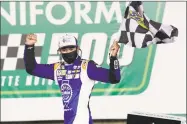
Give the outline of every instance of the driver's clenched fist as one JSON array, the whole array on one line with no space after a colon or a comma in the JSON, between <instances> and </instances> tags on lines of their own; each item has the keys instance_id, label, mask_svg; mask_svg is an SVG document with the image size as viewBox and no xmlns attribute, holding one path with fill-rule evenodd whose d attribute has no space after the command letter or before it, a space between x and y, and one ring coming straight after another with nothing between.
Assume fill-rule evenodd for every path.
<instances>
[{"instance_id":1,"label":"driver's clenched fist","mask_svg":"<svg viewBox=\"0 0 187 124\"><path fill-rule=\"evenodd\" d=\"M28 34L26 37L26 39L25 44L28 45L34 45L37 41L37 35L35 34Z\"/></svg>"}]
</instances>

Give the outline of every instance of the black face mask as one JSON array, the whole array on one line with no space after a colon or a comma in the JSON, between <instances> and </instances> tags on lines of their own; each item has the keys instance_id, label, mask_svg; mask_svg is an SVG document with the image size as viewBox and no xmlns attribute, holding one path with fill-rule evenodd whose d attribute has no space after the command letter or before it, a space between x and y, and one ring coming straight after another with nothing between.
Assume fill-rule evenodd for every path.
<instances>
[{"instance_id":1,"label":"black face mask","mask_svg":"<svg viewBox=\"0 0 187 124\"><path fill-rule=\"evenodd\" d=\"M65 53L61 54L61 55L65 62L67 62L69 64L73 63L76 59L78 54L77 55L77 50L74 51L69 53Z\"/></svg>"}]
</instances>

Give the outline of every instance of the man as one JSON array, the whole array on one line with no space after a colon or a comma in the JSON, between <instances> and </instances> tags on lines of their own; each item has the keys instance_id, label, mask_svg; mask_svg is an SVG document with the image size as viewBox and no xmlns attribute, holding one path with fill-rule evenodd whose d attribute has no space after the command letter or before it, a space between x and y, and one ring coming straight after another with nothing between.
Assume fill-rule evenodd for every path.
<instances>
[{"instance_id":1,"label":"man","mask_svg":"<svg viewBox=\"0 0 187 124\"><path fill-rule=\"evenodd\" d=\"M58 83L62 93L62 99L64 107L64 124L93 124L92 120L89 104L90 95L94 85L95 80L103 82L108 82L114 84L120 82L120 74L119 63L117 59L117 53L119 49L119 45L115 41L110 49L110 69L106 69L101 67L97 65L94 61L81 59L81 56L78 55L78 52L80 49L77 43L77 39L73 36L67 34L59 39L59 47L58 51L60 54L60 62L52 64L38 64L35 59L34 50L34 45L37 41L37 36L34 34L29 34L26 38L25 47L24 58L26 70L29 74L43 78L54 80Z\"/></svg>"}]
</instances>

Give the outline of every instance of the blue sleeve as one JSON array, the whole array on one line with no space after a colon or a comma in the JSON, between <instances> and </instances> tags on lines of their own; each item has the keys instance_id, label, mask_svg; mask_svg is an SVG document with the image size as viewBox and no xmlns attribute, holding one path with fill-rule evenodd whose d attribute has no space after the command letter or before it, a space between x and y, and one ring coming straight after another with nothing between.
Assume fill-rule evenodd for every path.
<instances>
[{"instance_id":1,"label":"blue sleeve","mask_svg":"<svg viewBox=\"0 0 187 124\"><path fill-rule=\"evenodd\" d=\"M25 66L27 73L31 74L31 75L43 78L54 80L54 64L38 64L35 59L34 50L34 45L30 46L26 45L25 47L24 56L24 60Z\"/></svg>"},{"instance_id":2,"label":"blue sleeve","mask_svg":"<svg viewBox=\"0 0 187 124\"><path fill-rule=\"evenodd\" d=\"M111 67L110 65L110 69L108 69L101 67L93 61L89 61L88 64L87 73L89 78L93 80L99 81L107 83L113 83L111 84L119 83L121 77L120 72L119 64L117 65L116 63L115 68L111 68ZM114 79L116 80L112 80L112 78L116 78ZM113 75L111 75L111 73L112 71ZM111 78L111 77L112 76L114 77Z\"/></svg>"}]
</instances>

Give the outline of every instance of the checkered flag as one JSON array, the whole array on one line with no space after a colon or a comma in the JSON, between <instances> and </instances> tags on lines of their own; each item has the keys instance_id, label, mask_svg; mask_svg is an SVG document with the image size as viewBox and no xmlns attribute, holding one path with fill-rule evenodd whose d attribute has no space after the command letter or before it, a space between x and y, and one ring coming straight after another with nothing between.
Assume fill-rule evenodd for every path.
<instances>
[{"instance_id":1,"label":"checkered flag","mask_svg":"<svg viewBox=\"0 0 187 124\"><path fill-rule=\"evenodd\" d=\"M138 8L143 3L140 1L134 1L129 4L125 11L125 14L119 29L117 41L118 39L119 43L123 43L132 47L139 48L143 48L147 47L152 44L162 44L171 43L175 41L175 39L178 35L178 29L175 27L171 25L162 24L149 19L145 14L143 11L142 15L139 13Z\"/></svg>"},{"instance_id":2,"label":"checkered flag","mask_svg":"<svg viewBox=\"0 0 187 124\"><path fill-rule=\"evenodd\" d=\"M8 71L13 70L25 69L24 61L23 59L25 43L26 35L18 34L10 34L8 35L1 35L1 44L0 42L1 50L1 70L5 71L10 70ZM35 57L37 62L40 63L41 57L42 47L44 43L45 34L41 33L37 33L38 41L35 45Z\"/></svg>"}]
</instances>

